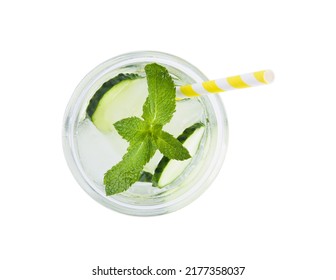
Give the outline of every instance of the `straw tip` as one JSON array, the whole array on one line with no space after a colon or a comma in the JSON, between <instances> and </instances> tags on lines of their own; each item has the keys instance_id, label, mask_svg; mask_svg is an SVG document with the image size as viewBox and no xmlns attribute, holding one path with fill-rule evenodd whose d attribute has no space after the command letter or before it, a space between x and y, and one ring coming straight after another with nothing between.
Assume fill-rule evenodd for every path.
<instances>
[{"instance_id":1,"label":"straw tip","mask_svg":"<svg viewBox=\"0 0 336 280\"><path fill-rule=\"evenodd\" d=\"M274 80L275 76L273 71L271 70L266 70L264 73L264 80L268 83L272 83Z\"/></svg>"}]
</instances>

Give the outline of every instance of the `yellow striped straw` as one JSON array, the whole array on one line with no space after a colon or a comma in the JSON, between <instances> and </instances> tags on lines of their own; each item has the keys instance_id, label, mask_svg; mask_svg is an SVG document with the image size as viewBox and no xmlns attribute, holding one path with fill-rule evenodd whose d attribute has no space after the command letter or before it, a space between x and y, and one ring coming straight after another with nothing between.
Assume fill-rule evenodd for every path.
<instances>
[{"instance_id":1,"label":"yellow striped straw","mask_svg":"<svg viewBox=\"0 0 336 280\"><path fill-rule=\"evenodd\" d=\"M198 96L215 94L232 90L245 88L268 84L274 80L274 73L270 70L265 70L233 76L204 82L181 86L176 88L176 97L179 98L193 97Z\"/></svg>"}]
</instances>

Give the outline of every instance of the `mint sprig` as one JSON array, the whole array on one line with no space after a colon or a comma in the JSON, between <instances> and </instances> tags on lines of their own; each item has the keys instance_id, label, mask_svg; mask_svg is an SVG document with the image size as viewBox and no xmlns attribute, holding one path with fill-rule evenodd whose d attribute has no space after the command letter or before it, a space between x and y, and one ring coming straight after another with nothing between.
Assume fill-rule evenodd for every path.
<instances>
[{"instance_id":1,"label":"mint sprig","mask_svg":"<svg viewBox=\"0 0 336 280\"><path fill-rule=\"evenodd\" d=\"M188 150L175 138L161 128L172 119L176 106L175 96L176 97L174 82L165 67L153 63L145 66L149 94L143 106L143 110L142 119L137 117L131 117L123 119L115 123L114 126L121 137L129 142L129 146L121 161L105 173L104 180L106 195L113 195L125 191L138 180L145 164L148 163L158 149L162 154L170 159L183 160L190 158Z\"/></svg>"}]
</instances>

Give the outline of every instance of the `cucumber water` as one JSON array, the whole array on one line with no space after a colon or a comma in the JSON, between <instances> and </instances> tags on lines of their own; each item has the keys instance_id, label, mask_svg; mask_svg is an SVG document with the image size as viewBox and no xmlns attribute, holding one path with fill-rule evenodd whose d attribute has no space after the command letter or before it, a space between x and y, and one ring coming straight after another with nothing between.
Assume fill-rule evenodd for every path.
<instances>
[{"instance_id":1,"label":"cucumber water","mask_svg":"<svg viewBox=\"0 0 336 280\"><path fill-rule=\"evenodd\" d=\"M133 116L141 117L142 113L142 107L148 95L146 79L137 73L133 74L124 73L117 76L104 83L92 96L88 103L86 112L77 128L77 135L78 153L86 173L90 178L100 185L102 193L104 192L103 180L105 172L120 161L122 157L126 152L129 143L121 137L114 128L113 124L119 120ZM205 123L206 117L204 106L198 98L180 100L176 102L176 111L172 119L163 129L176 137L183 135L186 136L186 128L192 127L192 134L189 128L189 134L184 143L191 154L193 156L200 151L199 144L205 132L204 126L199 126L195 130L195 123ZM158 177L158 166L162 160L163 156L158 150L153 158L144 166L145 177L139 178L140 181L136 183L122 195L133 196L153 194L153 195L174 187L169 185L173 181L187 169L191 160L188 160L179 162L176 168L176 161L168 162ZM152 187L152 184L156 186L161 188ZM149 176L154 173L154 177ZM177 80L176 83L182 83ZM155 179L154 183L150 181Z\"/></svg>"}]
</instances>

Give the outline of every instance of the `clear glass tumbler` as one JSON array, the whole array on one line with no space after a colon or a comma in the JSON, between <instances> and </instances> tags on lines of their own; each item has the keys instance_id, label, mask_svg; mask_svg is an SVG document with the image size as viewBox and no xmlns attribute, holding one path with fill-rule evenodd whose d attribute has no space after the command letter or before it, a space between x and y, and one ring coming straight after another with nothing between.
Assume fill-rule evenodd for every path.
<instances>
[{"instance_id":1,"label":"clear glass tumbler","mask_svg":"<svg viewBox=\"0 0 336 280\"><path fill-rule=\"evenodd\" d=\"M149 216L165 214L179 209L187 205L200 196L216 177L222 165L226 153L228 138L228 125L225 110L219 96L215 95L198 97L194 98L199 104L200 112L193 112L201 115L206 124L206 128L202 142L191 162L183 173L168 186L160 189L153 187L148 183L138 182L127 191L113 196L106 196L103 183L103 174L107 171L106 166L102 167L108 160L109 153L121 148L108 142L108 137L99 142L100 136L89 127L86 114L86 109L91 98L103 83L121 73L131 73L144 74L144 66L149 63L155 62L166 67L177 85L189 84L208 80L206 76L191 64L180 58L166 53L147 51L142 51L120 55L105 62L95 68L79 83L70 100L65 113L63 127L63 147L66 160L73 175L79 184L90 196L101 204L116 211L126 214L140 216ZM182 109L178 118L178 125L184 118ZM174 122L169 127L174 128Z\"/></svg>"}]
</instances>

